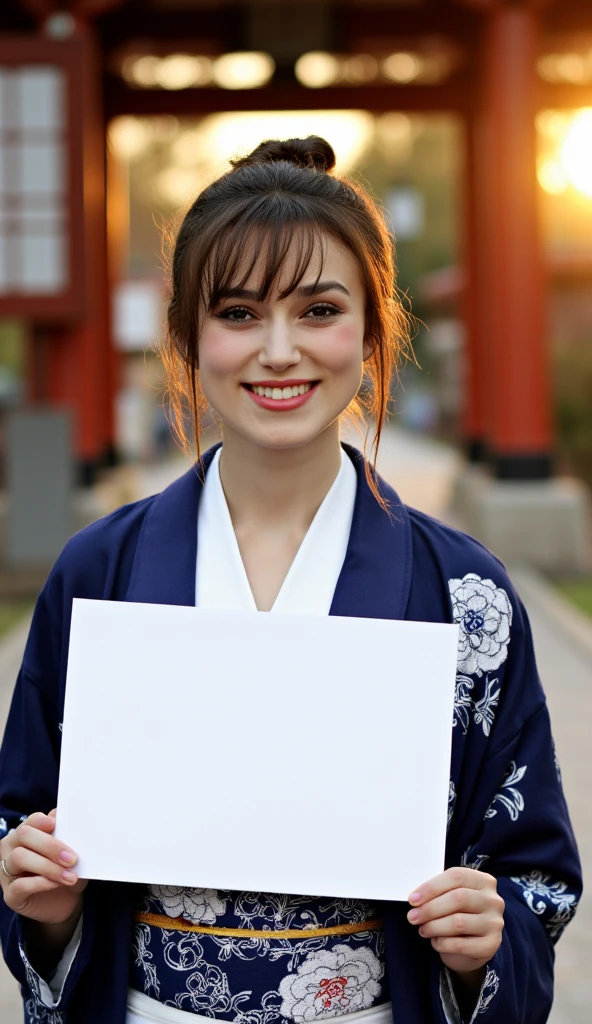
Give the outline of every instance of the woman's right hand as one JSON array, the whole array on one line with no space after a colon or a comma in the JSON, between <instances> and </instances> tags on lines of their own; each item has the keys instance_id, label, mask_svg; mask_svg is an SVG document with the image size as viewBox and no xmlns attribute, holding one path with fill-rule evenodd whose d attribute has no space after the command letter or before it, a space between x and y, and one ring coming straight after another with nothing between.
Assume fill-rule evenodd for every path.
<instances>
[{"instance_id":1,"label":"woman's right hand","mask_svg":"<svg viewBox=\"0 0 592 1024\"><path fill-rule=\"evenodd\" d=\"M0 860L13 878L0 869L0 882L6 905L18 914L42 925L64 925L78 920L82 911L82 894L88 883L78 877L74 869L78 858L75 852L52 836L55 826L55 809L48 814L34 813L0 841Z\"/></svg>"}]
</instances>

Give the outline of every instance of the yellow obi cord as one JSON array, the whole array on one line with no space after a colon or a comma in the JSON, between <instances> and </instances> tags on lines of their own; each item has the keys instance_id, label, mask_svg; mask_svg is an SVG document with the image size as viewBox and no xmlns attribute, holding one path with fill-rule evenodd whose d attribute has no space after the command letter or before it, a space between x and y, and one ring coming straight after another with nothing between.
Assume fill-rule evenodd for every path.
<instances>
[{"instance_id":1,"label":"yellow obi cord","mask_svg":"<svg viewBox=\"0 0 592 1024\"><path fill-rule=\"evenodd\" d=\"M360 922L338 925L333 927L278 930L256 930L240 928L218 927L190 923L182 918L171 918L167 916L149 913L139 912L134 916L137 922L163 929L185 932L201 933L216 936L232 937L261 938L269 940L306 939L313 937L347 935L360 933L378 929L382 927L382 922L379 918Z\"/></svg>"}]
</instances>

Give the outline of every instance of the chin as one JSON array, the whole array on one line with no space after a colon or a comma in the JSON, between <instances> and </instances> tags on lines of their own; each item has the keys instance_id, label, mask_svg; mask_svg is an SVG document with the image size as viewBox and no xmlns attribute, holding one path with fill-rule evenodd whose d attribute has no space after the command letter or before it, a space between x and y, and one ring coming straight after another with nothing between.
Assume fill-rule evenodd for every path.
<instances>
[{"instance_id":1,"label":"chin","mask_svg":"<svg viewBox=\"0 0 592 1024\"><path fill-rule=\"evenodd\" d=\"M322 433L329 428L334 419L326 423L305 426L285 425L278 424L266 431L244 430L240 432L244 438L252 444L268 450L291 450L299 448L304 448L315 441Z\"/></svg>"}]
</instances>

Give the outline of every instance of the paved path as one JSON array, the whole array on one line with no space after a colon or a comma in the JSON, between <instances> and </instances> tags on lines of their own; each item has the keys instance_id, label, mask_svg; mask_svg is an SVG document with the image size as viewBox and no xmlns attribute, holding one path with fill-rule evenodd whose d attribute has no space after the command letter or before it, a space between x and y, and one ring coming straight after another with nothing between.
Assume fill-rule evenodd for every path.
<instances>
[{"instance_id":1,"label":"paved path","mask_svg":"<svg viewBox=\"0 0 592 1024\"><path fill-rule=\"evenodd\" d=\"M535 575L523 568L512 571L514 581L526 605L532 625L539 670L547 695L564 786L584 866L585 880L589 881L592 870L592 760L590 756L590 723L592 712L592 625L574 611ZM576 917L557 946L556 998L550 1021L554 1024L589 1024L592 1019L592 896L588 890L584 895Z\"/></svg>"},{"instance_id":2,"label":"paved path","mask_svg":"<svg viewBox=\"0 0 592 1024\"><path fill-rule=\"evenodd\" d=\"M515 568L512 575L531 617L540 671L548 696L565 787L586 870L592 867L592 761L590 757L589 723L592 715L592 627L587 620L579 616L536 575L522 568ZM460 464L459 457L446 447L390 429L383 439L378 470L397 488L403 501L445 519L452 483ZM555 1004L549 1024L590 1024L592 1009L592 899L586 896L575 919L558 946ZM120 477L116 490L122 501L159 491L184 470L187 464L180 460L172 464L148 469L135 469ZM26 634L25 624L18 627L0 646L0 730L4 721ZM0 964L0 1021L4 1024L20 1024L22 1016L14 982ZM107 506L113 501L112 487L102 497Z\"/></svg>"}]
</instances>

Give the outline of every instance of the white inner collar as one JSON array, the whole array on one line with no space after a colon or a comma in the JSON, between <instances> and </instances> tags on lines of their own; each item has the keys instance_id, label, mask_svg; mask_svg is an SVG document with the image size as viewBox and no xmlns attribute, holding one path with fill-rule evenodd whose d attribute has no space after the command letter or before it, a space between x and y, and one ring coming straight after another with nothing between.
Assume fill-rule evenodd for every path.
<instances>
[{"instance_id":1,"label":"white inner collar","mask_svg":"<svg viewBox=\"0 0 592 1024\"><path fill-rule=\"evenodd\" d=\"M347 549L351 527L357 486L356 470L342 448L340 470L317 512L298 550L275 601L271 612L328 615ZM257 610L241 556L221 482L219 467L221 448L210 463L200 498L196 575L196 603L198 607L232 610Z\"/></svg>"}]
</instances>

